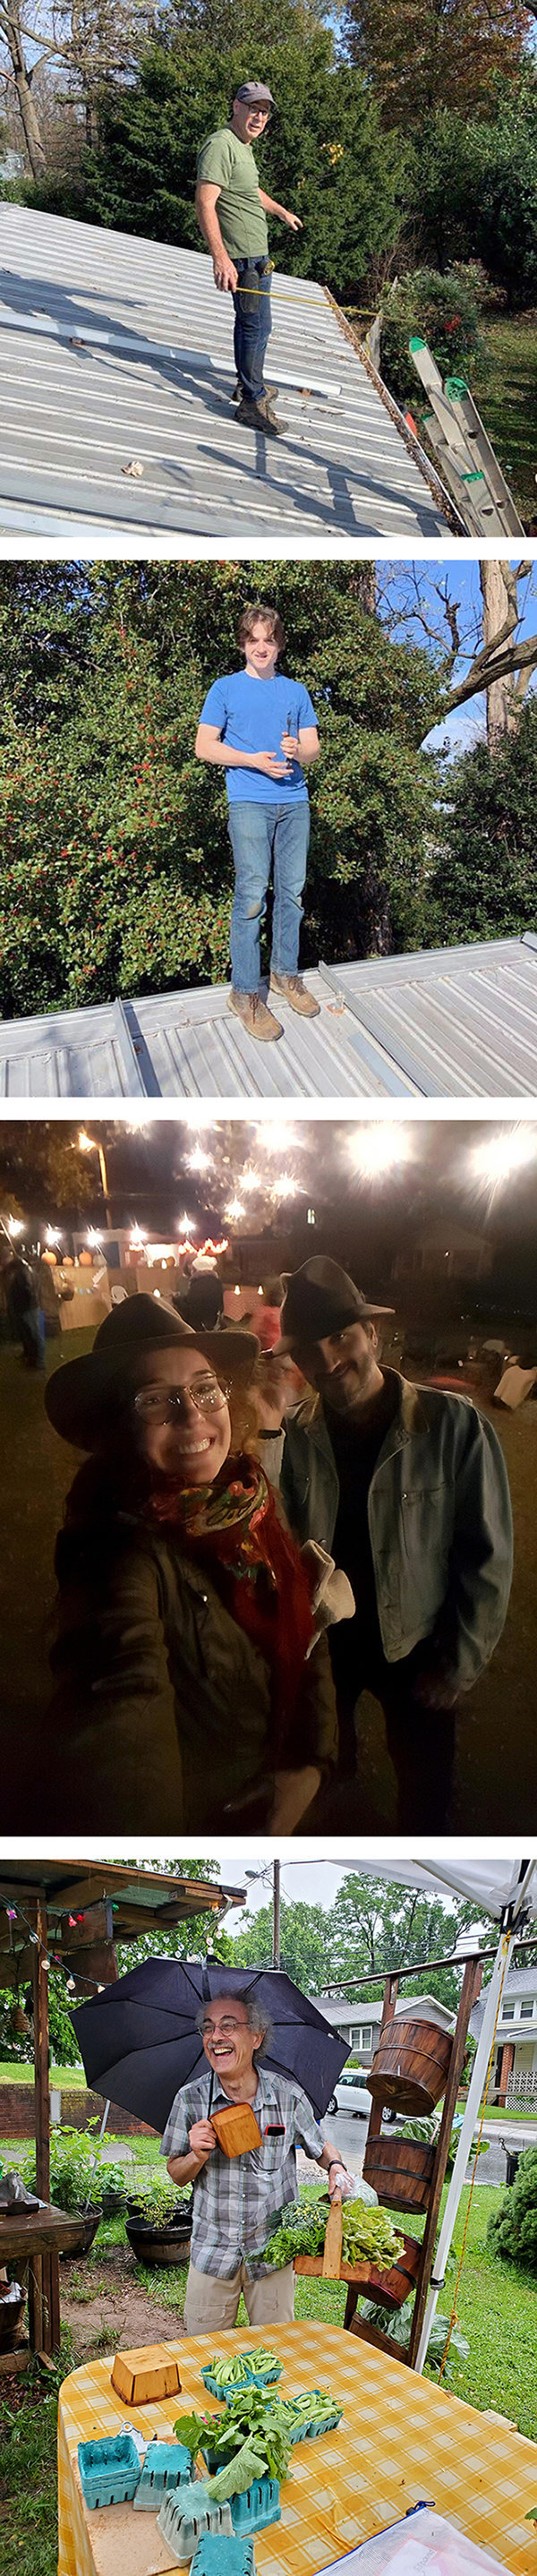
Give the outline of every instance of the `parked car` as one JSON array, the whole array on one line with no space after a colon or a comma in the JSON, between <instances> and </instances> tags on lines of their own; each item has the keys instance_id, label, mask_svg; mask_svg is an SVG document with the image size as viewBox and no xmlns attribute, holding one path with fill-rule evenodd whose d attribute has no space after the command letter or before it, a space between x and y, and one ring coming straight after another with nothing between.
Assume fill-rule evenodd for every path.
<instances>
[{"instance_id":1,"label":"parked car","mask_svg":"<svg viewBox=\"0 0 537 2576\"><path fill-rule=\"evenodd\" d=\"M367 2088L364 2070L350 2065L343 2068L328 2107L329 2113L333 2115L338 2111L345 2111L355 2117L360 2117L368 2120L372 2106L372 2096Z\"/></svg>"},{"instance_id":2,"label":"parked car","mask_svg":"<svg viewBox=\"0 0 537 2576\"><path fill-rule=\"evenodd\" d=\"M372 2097L367 2086L366 2071L358 2067L348 2065L343 2068L328 2106L328 2114L334 2116L338 2111L345 2112L352 2117L369 2119L372 2106ZM384 2108L383 2113L383 2120L393 2123L397 2116L394 2110Z\"/></svg>"}]
</instances>

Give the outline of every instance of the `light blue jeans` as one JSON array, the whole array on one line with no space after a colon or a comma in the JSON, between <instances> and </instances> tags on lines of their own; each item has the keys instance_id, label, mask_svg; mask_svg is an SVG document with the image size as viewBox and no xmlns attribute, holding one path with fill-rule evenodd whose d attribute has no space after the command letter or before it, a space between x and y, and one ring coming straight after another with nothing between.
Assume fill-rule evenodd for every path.
<instances>
[{"instance_id":1,"label":"light blue jeans","mask_svg":"<svg viewBox=\"0 0 537 2576\"><path fill-rule=\"evenodd\" d=\"M260 932L266 909L267 890L273 865L274 897L271 964L276 974L297 974L299 939L303 908L301 900L305 881L310 829L310 807L306 797L294 804L233 801L229 808L228 822L235 867L235 893L232 911L230 943L233 988L247 993L258 992L260 980Z\"/></svg>"}]
</instances>

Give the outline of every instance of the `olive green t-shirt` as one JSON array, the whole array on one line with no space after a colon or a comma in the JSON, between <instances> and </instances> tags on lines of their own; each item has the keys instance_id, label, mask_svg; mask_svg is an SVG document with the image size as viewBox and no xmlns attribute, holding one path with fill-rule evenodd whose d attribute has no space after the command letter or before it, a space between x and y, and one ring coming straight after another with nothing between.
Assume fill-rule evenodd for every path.
<instances>
[{"instance_id":1,"label":"olive green t-shirt","mask_svg":"<svg viewBox=\"0 0 537 2576\"><path fill-rule=\"evenodd\" d=\"M266 215L260 203L258 174L251 147L242 142L228 125L213 133L202 146L197 162L197 180L217 185L222 191L217 204L217 213L224 245L232 258L249 257L256 259L266 254L268 247Z\"/></svg>"}]
</instances>

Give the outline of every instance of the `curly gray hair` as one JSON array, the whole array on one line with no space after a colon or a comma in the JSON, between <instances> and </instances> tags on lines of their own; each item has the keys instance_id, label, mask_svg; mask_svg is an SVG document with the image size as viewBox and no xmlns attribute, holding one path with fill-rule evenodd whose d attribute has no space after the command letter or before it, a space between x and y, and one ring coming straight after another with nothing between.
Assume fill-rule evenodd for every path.
<instances>
[{"instance_id":1,"label":"curly gray hair","mask_svg":"<svg viewBox=\"0 0 537 2576\"><path fill-rule=\"evenodd\" d=\"M253 2051L253 2064L257 2063L271 2043L272 2037L272 2023L269 2013L257 2002L256 1989L252 1985L230 1989L223 1976L222 1982L211 1994L209 2000L212 2004L225 1998L234 2004L240 2004L244 2010L248 2028L251 2033L261 2031L261 2040L259 2046ZM196 2025L202 2035L207 2006L207 2000L200 2008L196 2016Z\"/></svg>"}]
</instances>

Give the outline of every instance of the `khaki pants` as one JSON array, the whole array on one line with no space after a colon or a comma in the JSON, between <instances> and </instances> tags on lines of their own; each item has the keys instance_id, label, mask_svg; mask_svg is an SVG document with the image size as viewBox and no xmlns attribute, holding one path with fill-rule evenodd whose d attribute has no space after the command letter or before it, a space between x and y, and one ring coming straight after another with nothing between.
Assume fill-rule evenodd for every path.
<instances>
[{"instance_id":1,"label":"khaki pants","mask_svg":"<svg viewBox=\"0 0 537 2576\"><path fill-rule=\"evenodd\" d=\"M231 2328L236 2322L240 2296L242 2290L250 2323L256 2327L284 2324L294 2319L294 2272L292 2264L256 2279L249 2278L243 2262L232 2279L221 2279L201 2271L191 2262L189 2268L184 2315L185 2328L188 2334L196 2335Z\"/></svg>"}]
</instances>

